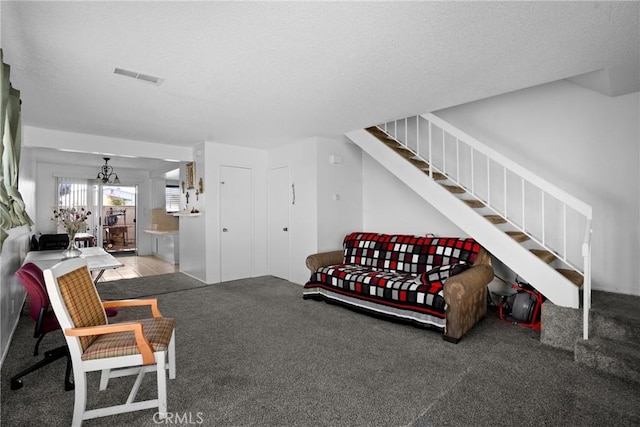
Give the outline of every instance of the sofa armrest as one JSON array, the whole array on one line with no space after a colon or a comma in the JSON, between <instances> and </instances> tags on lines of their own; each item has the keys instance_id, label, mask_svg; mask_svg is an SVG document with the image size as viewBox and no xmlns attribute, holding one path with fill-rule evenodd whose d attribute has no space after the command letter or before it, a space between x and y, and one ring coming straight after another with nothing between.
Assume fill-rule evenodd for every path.
<instances>
[{"instance_id":1,"label":"sofa armrest","mask_svg":"<svg viewBox=\"0 0 640 427\"><path fill-rule=\"evenodd\" d=\"M320 268L320 267L338 264L342 264L344 257L344 252L341 250L337 250L309 255L306 259L306 265L312 274Z\"/></svg>"},{"instance_id":2,"label":"sofa armrest","mask_svg":"<svg viewBox=\"0 0 640 427\"><path fill-rule=\"evenodd\" d=\"M448 279L444 286L444 298L447 305L446 314L446 325L444 338L449 341L456 342L481 319L485 316L487 308L487 285L493 280L494 272L490 265L477 265L463 272Z\"/></svg>"}]
</instances>

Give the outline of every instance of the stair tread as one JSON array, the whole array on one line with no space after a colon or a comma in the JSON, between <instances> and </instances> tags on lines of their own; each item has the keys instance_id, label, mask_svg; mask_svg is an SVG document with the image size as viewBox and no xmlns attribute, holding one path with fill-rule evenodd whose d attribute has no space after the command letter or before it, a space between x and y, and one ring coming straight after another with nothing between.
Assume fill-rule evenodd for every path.
<instances>
[{"instance_id":1,"label":"stair tread","mask_svg":"<svg viewBox=\"0 0 640 427\"><path fill-rule=\"evenodd\" d=\"M383 143L394 150L395 151L399 152L403 151L403 146L398 142L388 137L380 137L379 135L378 139Z\"/></svg>"},{"instance_id":2,"label":"stair tread","mask_svg":"<svg viewBox=\"0 0 640 427\"><path fill-rule=\"evenodd\" d=\"M482 202L478 200L472 200L463 200L464 203L473 208L481 208L485 207L485 204Z\"/></svg>"},{"instance_id":3,"label":"stair tread","mask_svg":"<svg viewBox=\"0 0 640 427\"><path fill-rule=\"evenodd\" d=\"M556 271L557 271L574 284L580 288L583 284L583 280L584 280L583 276L579 273L573 270L565 269L556 269Z\"/></svg>"},{"instance_id":4,"label":"stair tread","mask_svg":"<svg viewBox=\"0 0 640 427\"><path fill-rule=\"evenodd\" d=\"M373 126L365 129L371 134L378 135L386 135L386 133L382 130L375 126Z\"/></svg>"},{"instance_id":5,"label":"stair tread","mask_svg":"<svg viewBox=\"0 0 640 427\"><path fill-rule=\"evenodd\" d=\"M410 159L418 160L423 161L420 159L416 158L414 153L411 151L407 149L402 146L400 146L394 149L400 155L405 158Z\"/></svg>"},{"instance_id":6,"label":"stair tread","mask_svg":"<svg viewBox=\"0 0 640 427\"><path fill-rule=\"evenodd\" d=\"M384 143L393 143L397 145L402 146L395 139L381 130L376 127L372 127L364 129Z\"/></svg>"},{"instance_id":7,"label":"stair tread","mask_svg":"<svg viewBox=\"0 0 640 427\"><path fill-rule=\"evenodd\" d=\"M530 237L523 232L517 231L508 231L505 233L515 240L520 243L526 241L530 239Z\"/></svg>"},{"instance_id":8,"label":"stair tread","mask_svg":"<svg viewBox=\"0 0 640 427\"><path fill-rule=\"evenodd\" d=\"M433 175L433 179L437 181L440 180L444 180L448 179L446 175L443 174L438 172L434 172ZM422 169L425 174L429 175L429 168L424 168Z\"/></svg>"},{"instance_id":9,"label":"stair tread","mask_svg":"<svg viewBox=\"0 0 640 427\"><path fill-rule=\"evenodd\" d=\"M543 261L547 263L550 263L556 259L556 257L553 253L543 249L531 249L530 251L539 258Z\"/></svg>"},{"instance_id":10,"label":"stair tread","mask_svg":"<svg viewBox=\"0 0 640 427\"><path fill-rule=\"evenodd\" d=\"M441 185L450 192L452 193L459 194L466 193L466 190L463 188L456 185L452 185L442 184Z\"/></svg>"},{"instance_id":11,"label":"stair tread","mask_svg":"<svg viewBox=\"0 0 640 427\"><path fill-rule=\"evenodd\" d=\"M499 215L485 215L484 218L494 224L499 224L506 223L506 219Z\"/></svg>"},{"instance_id":12,"label":"stair tread","mask_svg":"<svg viewBox=\"0 0 640 427\"><path fill-rule=\"evenodd\" d=\"M422 168L430 166L428 164L428 163L420 159L415 158L411 157L405 157L406 159L407 160L418 167Z\"/></svg>"},{"instance_id":13,"label":"stair tread","mask_svg":"<svg viewBox=\"0 0 640 427\"><path fill-rule=\"evenodd\" d=\"M640 321L640 310L637 309L640 307L640 296L629 295L603 291L594 291L592 293L592 310L618 314L629 318L633 318Z\"/></svg>"}]
</instances>

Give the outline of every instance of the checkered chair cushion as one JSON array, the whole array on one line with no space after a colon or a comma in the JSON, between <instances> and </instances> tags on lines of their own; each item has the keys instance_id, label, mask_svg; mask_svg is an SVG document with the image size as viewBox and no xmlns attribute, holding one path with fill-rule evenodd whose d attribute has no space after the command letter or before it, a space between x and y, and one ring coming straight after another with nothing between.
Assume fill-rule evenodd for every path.
<instances>
[{"instance_id":1,"label":"checkered chair cushion","mask_svg":"<svg viewBox=\"0 0 640 427\"><path fill-rule=\"evenodd\" d=\"M107 325L107 317L104 309L88 269L86 268L80 268L58 278L58 283L62 298L75 327L83 327ZM96 340L97 336L83 336L79 337L83 352Z\"/></svg>"},{"instance_id":2,"label":"checkered chair cushion","mask_svg":"<svg viewBox=\"0 0 640 427\"><path fill-rule=\"evenodd\" d=\"M82 359L86 360L141 354L136 343L134 332L130 331L124 331L97 336L93 343L83 352ZM154 351L163 351L167 349L175 326L175 319L162 317L160 318L151 318L134 321L137 323L142 323L144 335L151 345Z\"/></svg>"},{"instance_id":3,"label":"checkered chair cushion","mask_svg":"<svg viewBox=\"0 0 640 427\"><path fill-rule=\"evenodd\" d=\"M344 264L356 264L376 270L411 273L417 275L430 270L437 266L465 262L473 265L481 247L472 238L462 239L456 238L426 237L407 235L397 235L373 233L354 232L346 236L343 242L344 256Z\"/></svg>"}]
</instances>

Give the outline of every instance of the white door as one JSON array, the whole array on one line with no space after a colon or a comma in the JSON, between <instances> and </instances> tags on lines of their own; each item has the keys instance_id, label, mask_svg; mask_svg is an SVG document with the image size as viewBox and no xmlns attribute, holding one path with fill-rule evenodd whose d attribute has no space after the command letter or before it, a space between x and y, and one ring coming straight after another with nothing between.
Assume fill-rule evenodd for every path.
<instances>
[{"instance_id":1,"label":"white door","mask_svg":"<svg viewBox=\"0 0 640 427\"><path fill-rule=\"evenodd\" d=\"M289 170L287 166L271 169L269 173L269 192L268 196L269 210L269 230L268 259L269 271L271 275L289 280L289 207L290 201Z\"/></svg>"},{"instance_id":2,"label":"white door","mask_svg":"<svg viewBox=\"0 0 640 427\"><path fill-rule=\"evenodd\" d=\"M253 266L253 212L252 169L239 167L221 166L220 201L221 281L229 281L252 276Z\"/></svg>"}]
</instances>

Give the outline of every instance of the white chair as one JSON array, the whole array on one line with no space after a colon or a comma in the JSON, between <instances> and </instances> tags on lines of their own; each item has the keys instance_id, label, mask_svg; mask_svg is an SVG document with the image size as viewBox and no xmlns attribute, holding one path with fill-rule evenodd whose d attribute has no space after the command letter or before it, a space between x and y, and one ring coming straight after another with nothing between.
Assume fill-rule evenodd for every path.
<instances>
[{"instance_id":1,"label":"white chair","mask_svg":"<svg viewBox=\"0 0 640 427\"><path fill-rule=\"evenodd\" d=\"M166 370L170 371L169 378L174 379L176 375L175 350L175 319L162 317L155 299L128 300L101 302L85 260L78 258L59 263L43 272L51 304L66 338L72 362L75 387L75 399L72 426L80 426L83 420L157 407L158 415L154 415L154 419L162 419L167 415ZM110 378L138 375L125 404L86 410L87 388L86 372L101 371L100 390L106 390ZM153 318L130 322L108 324L105 308L139 306L150 305ZM154 371L157 376L157 399L134 402L145 373Z\"/></svg>"}]
</instances>

